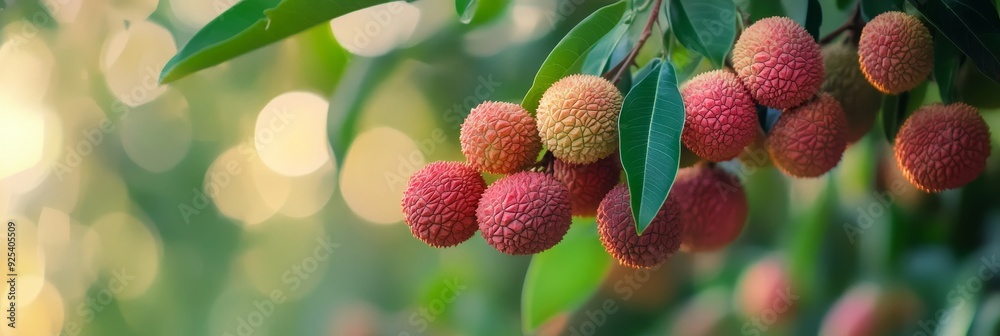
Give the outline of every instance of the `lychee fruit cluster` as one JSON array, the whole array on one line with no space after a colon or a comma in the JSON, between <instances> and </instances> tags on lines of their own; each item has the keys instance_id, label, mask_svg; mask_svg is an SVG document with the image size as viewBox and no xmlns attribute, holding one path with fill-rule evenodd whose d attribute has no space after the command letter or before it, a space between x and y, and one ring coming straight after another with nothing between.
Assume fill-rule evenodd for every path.
<instances>
[{"instance_id":1,"label":"lychee fruit cluster","mask_svg":"<svg viewBox=\"0 0 1000 336\"><path fill-rule=\"evenodd\" d=\"M896 137L894 149L897 163L904 176L914 185L927 192L936 192L960 187L974 180L985 168L991 149L989 128L976 109L963 103L955 103L947 105L937 104L925 106L917 110L905 121Z\"/></svg>"},{"instance_id":2,"label":"lychee fruit cluster","mask_svg":"<svg viewBox=\"0 0 1000 336\"><path fill-rule=\"evenodd\" d=\"M858 47L860 67L869 82L880 91L889 94L897 94L914 88L927 79L933 68L933 42L929 31L916 17L902 12L893 11L878 15L863 27Z\"/></svg>"},{"instance_id":3,"label":"lychee fruit cluster","mask_svg":"<svg viewBox=\"0 0 1000 336\"><path fill-rule=\"evenodd\" d=\"M679 249L684 229L681 218L680 207L675 197L668 197L655 217L641 235L637 233L636 227L632 214L629 192L626 184L619 184L606 195L600 204L597 214L597 222L600 239L605 248L620 264L637 268L646 268L655 266L663 262Z\"/></svg>"}]
</instances>

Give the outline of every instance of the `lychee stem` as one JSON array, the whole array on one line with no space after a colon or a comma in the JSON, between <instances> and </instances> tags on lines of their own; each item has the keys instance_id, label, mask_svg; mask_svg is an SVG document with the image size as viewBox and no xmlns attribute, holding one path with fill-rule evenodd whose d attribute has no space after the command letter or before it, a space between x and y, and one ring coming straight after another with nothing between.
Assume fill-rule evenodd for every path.
<instances>
[{"instance_id":1,"label":"lychee stem","mask_svg":"<svg viewBox=\"0 0 1000 336\"><path fill-rule=\"evenodd\" d=\"M864 22L861 17L860 2L855 7L848 19L840 26L819 40L820 45L825 45L830 43L838 37L842 33L846 31L851 31L851 38L854 39L860 35L859 32L864 27Z\"/></svg>"},{"instance_id":2,"label":"lychee stem","mask_svg":"<svg viewBox=\"0 0 1000 336\"><path fill-rule=\"evenodd\" d=\"M612 70L617 70L610 81L615 84L616 84L620 81L622 76L631 64L634 63L639 51L645 43L652 33L653 27L657 20L659 11L662 6L662 0L655 0L652 6L648 19L639 39L628 55L617 65Z\"/></svg>"}]
</instances>

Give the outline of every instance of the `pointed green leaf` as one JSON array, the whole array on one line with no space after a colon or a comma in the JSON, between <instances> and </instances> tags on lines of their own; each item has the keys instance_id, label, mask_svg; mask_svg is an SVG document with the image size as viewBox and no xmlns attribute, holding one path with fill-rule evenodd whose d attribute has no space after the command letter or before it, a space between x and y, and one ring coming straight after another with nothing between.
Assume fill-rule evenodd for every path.
<instances>
[{"instance_id":1,"label":"pointed green leaf","mask_svg":"<svg viewBox=\"0 0 1000 336\"><path fill-rule=\"evenodd\" d=\"M669 9L671 28L678 41L686 47L706 57L717 67L721 67L732 45L736 35L736 22L735 5L732 0L670 0Z\"/></svg>"},{"instance_id":2,"label":"pointed green leaf","mask_svg":"<svg viewBox=\"0 0 1000 336\"><path fill-rule=\"evenodd\" d=\"M976 66L985 74L993 80L1000 83L1000 18L994 5L988 1L976 0L908 0L938 31L973 61Z\"/></svg>"},{"instance_id":3,"label":"pointed green leaf","mask_svg":"<svg viewBox=\"0 0 1000 336\"><path fill-rule=\"evenodd\" d=\"M579 308L596 292L611 266L611 258L601 245L594 220L575 218L570 230L561 242L553 248L534 256L528 268L522 293L522 321L525 334L531 334L543 324L559 314L571 312Z\"/></svg>"},{"instance_id":4,"label":"pointed green leaf","mask_svg":"<svg viewBox=\"0 0 1000 336\"><path fill-rule=\"evenodd\" d=\"M673 65L668 62L660 62L654 65L653 70L636 84L625 98L619 121L620 145L621 160L626 174L630 195L632 212L638 234L643 232L658 212L665 201L675 179L679 166L681 134L684 124L685 114L682 100L677 85L676 75Z\"/></svg>"},{"instance_id":5,"label":"pointed green leaf","mask_svg":"<svg viewBox=\"0 0 1000 336\"><path fill-rule=\"evenodd\" d=\"M814 40L819 41L819 35L823 17L821 5L818 0L808 0L807 5L808 6L806 16L804 27L814 38Z\"/></svg>"},{"instance_id":6,"label":"pointed green leaf","mask_svg":"<svg viewBox=\"0 0 1000 336\"><path fill-rule=\"evenodd\" d=\"M456 10L459 17L460 22L467 24L471 22L475 14L479 4L479 0L455 0Z\"/></svg>"},{"instance_id":7,"label":"pointed green leaf","mask_svg":"<svg viewBox=\"0 0 1000 336\"><path fill-rule=\"evenodd\" d=\"M533 113L537 107L542 94L554 83L569 74L574 65L581 61L587 56L587 52L603 37L616 27L625 12L627 5L625 1L620 1L599 9L583 20L561 39L543 62L534 79L533 83L521 103L524 108Z\"/></svg>"},{"instance_id":8,"label":"pointed green leaf","mask_svg":"<svg viewBox=\"0 0 1000 336\"><path fill-rule=\"evenodd\" d=\"M861 0L861 10L862 18L867 22L874 18L876 16L885 12L892 11L899 11L903 10L902 3L903 5L903 0Z\"/></svg>"},{"instance_id":9,"label":"pointed green leaf","mask_svg":"<svg viewBox=\"0 0 1000 336\"><path fill-rule=\"evenodd\" d=\"M581 72L585 74L589 74L597 76L601 76L612 64L612 56L618 46L622 43L630 24L622 22L617 25L613 30L606 35L590 50L582 67Z\"/></svg>"},{"instance_id":10,"label":"pointed green leaf","mask_svg":"<svg viewBox=\"0 0 1000 336\"><path fill-rule=\"evenodd\" d=\"M934 74L935 80L938 85L941 98L945 104L949 104L955 101L955 80L960 64L960 53L952 43L942 36L938 31L934 40Z\"/></svg>"},{"instance_id":11,"label":"pointed green leaf","mask_svg":"<svg viewBox=\"0 0 1000 336\"><path fill-rule=\"evenodd\" d=\"M299 0L243 0L214 19L193 36L183 48L167 62L160 76L160 83L169 83L201 70L221 63L285 38L332 19L357 10L376 5L391 2L392 0L321 1Z\"/></svg>"}]
</instances>

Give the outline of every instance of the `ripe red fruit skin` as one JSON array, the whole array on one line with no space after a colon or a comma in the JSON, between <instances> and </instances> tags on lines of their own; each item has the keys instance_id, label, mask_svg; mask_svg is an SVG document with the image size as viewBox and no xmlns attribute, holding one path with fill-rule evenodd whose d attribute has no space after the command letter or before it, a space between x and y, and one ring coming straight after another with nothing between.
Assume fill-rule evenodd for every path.
<instances>
[{"instance_id":1,"label":"ripe red fruit skin","mask_svg":"<svg viewBox=\"0 0 1000 336\"><path fill-rule=\"evenodd\" d=\"M485 191L477 209L476 214L482 236L489 244L501 252L513 255L535 254L548 249L560 242L568 230L572 220L569 192L566 186L550 175L539 172L520 172L497 180Z\"/></svg>"},{"instance_id":2,"label":"ripe red fruit skin","mask_svg":"<svg viewBox=\"0 0 1000 336\"><path fill-rule=\"evenodd\" d=\"M573 216L594 216L601 201L604 197L618 182L620 178L621 165L616 154L591 164L581 165L569 163L556 158L553 164L553 176L567 186L570 193L570 198Z\"/></svg>"},{"instance_id":3,"label":"ripe red fruit skin","mask_svg":"<svg viewBox=\"0 0 1000 336\"><path fill-rule=\"evenodd\" d=\"M846 148L847 126L846 116L839 103L830 94L822 93L813 100L797 108L784 111L770 131L766 143L770 155L775 165L786 174L796 177L818 177L836 166L839 162Z\"/></svg>"},{"instance_id":4,"label":"ripe red fruit skin","mask_svg":"<svg viewBox=\"0 0 1000 336\"><path fill-rule=\"evenodd\" d=\"M947 105L935 104L922 107L913 113L904 123L897 135L894 147L897 164L905 177L914 185L927 192L936 192L960 187L974 180L985 168L991 151L990 130L975 108L963 103L955 103Z\"/></svg>"},{"instance_id":5,"label":"ripe red fruit skin","mask_svg":"<svg viewBox=\"0 0 1000 336\"><path fill-rule=\"evenodd\" d=\"M447 247L454 246L467 240L474 235L477 229L476 210L481 196L486 188L486 183L478 171L467 164L456 162L444 162L440 161L429 164L412 175L403 194L402 205L405 221L410 227L412 234L417 238L433 247Z\"/></svg>"},{"instance_id":6,"label":"ripe red fruit skin","mask_svg":"<svg viewBox=\"0 0 1000 336\"><path fill-rule=\"evenodd\" d=\"M820 47L810 34L800 25L786 17L771 17L757 21L746 29L735 44L732 57L735 70L758 104L783 109L798 106L817 93L823 81L824 71Z\"/></svg>"},{"instance_id":7,"label":"ripe red fruit skin","mask_svg":"<svg viewBox=\"0 0 1000 336\"><path fill-rule=\"evenodd\" d=\"M710 161L716 162L727 161L739 155L746 146L753 142L758 127L756 107L748 90L733 73L723 70L717 70L698 75L683 85L681 92L685 108L686 121L682 133L682 140L685 146L697 155Z\"/></svg>"},{"instance_id":8,"label":"ripe red fruit skin","mask_svg":"<svg viewBox=\"0 0 1000 336\"><path fill-rule=\"evenodd\" d=\"M601 241L606 250L622 265L637 268L648 268L661 264L679 249L683 229L680 216L680 206L674 197L668 197L658 214L640 237L636 232L635 222L632 218L629 193L626 184L619 184L609 192L602 201L598 209L597 217L598 229Z\"/></svg>"},{"instance_id":9,"label":"ripe red fruit skin","mask_svg":"<svg viewBox=\"0 0 1000 336\"><path fill-rule=\"evenodd\" d=\"M497 174L510 174L521 170L534 162L541 148L541 142L536 126L536 122L524 108L517 104L502 102L486 101L474 108L461 126L460 136L461 148L470 165L481 171Z\"/></svg>"},{"instance_id":10,"label":"ripe red fruit skin","mask_svg":"<svg viewBox=\"0 0 1000 336\"><path fill-rule=\"evenodd\" d=\"M681 169L678 173L670 194L676 195L681 209L681 218L685 228L681 250L692 252L711 251L723 248L738 237L746 223L749 209L742 183L734 176L719 168L709 167L704 163L692 167Z\"/></svg>"},{"instance_id":11,"label":"ripe red fruit skin","mask_svg":"<svg viewBox=\"0 0 1000 336\"><path fill-rule=\"evenodd\" d=\"M864 26L859 42L859 60L861 69L868 81L877 89L888 94L896 94L913 89L929 76L934 66L934 51L932 39L929 30L914 16L901 12L892 11L878 15Z\"/></svg>"}]
</instances>

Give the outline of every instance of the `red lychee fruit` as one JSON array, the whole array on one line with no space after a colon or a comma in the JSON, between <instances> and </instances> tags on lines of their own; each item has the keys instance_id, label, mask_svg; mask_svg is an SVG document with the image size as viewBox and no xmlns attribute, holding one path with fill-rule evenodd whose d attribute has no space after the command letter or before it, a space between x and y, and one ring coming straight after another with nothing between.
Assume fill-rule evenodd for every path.
<instances>
[{"instance_id":1,"label":"red lychee fruit","mask_svg":"<svg viewBox=\"0 0 1000 336\"><path fill-rule=\"evenodd\" d=\"M460 136L461 148L470 165L481 171L498 174L510 174L521 170L533 163L541 149L540 139L535 125L535 121L524 108L517 104L502 102L486 101L474 108L461 126Z\"/></svg>"},{"instance_id":2,"label":"red lychee fruit","mask_svg":"<svg viewBox=\"0 0 1000 336\"><path fill-rule=\"evenodd\" d=\"M750 266L740 278L738 286L738 305L739 309L747 319L759 318L780 323L788 320L796 306L795 300L799 296L791 289L791 281L784 262L780 257L771 256L760 260Z\"/></svg>"},{"instance_id":3,"label":"red lychee fruit","mask_svg":"<svg viewBox=\"0 0 1000 336\"><path fill-rule=\"evenodd\" d=\"M683 85L681 91L684 104L686 117L682 135L683 144L698 156L714 162L727 161L739 155L743 149L753 141L758 127L756 107L750 94L734 73L723 70L716 70L698 75Z\"/></svg>"},{"instance_id":4,"label":"red lychee fruit","mask_svg":"<svg viewBox=\"0 0 1000 336\"><path fill-rule=\"evenodd\" d=\"M818 177L836 166L839 162L846 148L847 120L840 104L829 94L821 93L813 100L797 108L783 111L771 130L766 143L770 155L775 165L786 174L796 177Z\"/></svg>"},{"instance_id":5,"label":"red lychee fruit","mask_svg":"<svg viewBox=\"0 0 1000 336\"><path fill-rule=\"evenodd\" d=\"M559 243L567 232L572 220L569 189L553 176L538 172L520 172L497 180L484 192L476 212L481 234L489 244L501 252L513 255L535 254L548 249Z\"/></svg>"},{"instance_id":6,"label":"red lychee fruit","mask_svg":"<svg viewBox=\"0 0 1000 336\"><path fill-rule=\"evenodd\" d=\"M974 180L984 170L991 151L990 130L975 108L963 103L955 103L947 105L936 104L925 106L917 110L904 122L897 135L894 148L897 163L907 180L922 190L929 192L936 192L960 187Z\"/></svg>"},{"instance_id":7,"label":"red lychee fruit","mask_svg":"<svg viewBox=\"0 0 1000 336\"><path fill-rule=\"evenodd\" d=\"M573 216L594 216L601 201L604 197L619 181L621 168L617 155L612 155L591 164L581 165L568 163L556 158L553 165L553 176L565 184L569 190Z\"/></svg>"},{"instance_id":8,"label":"red lychee fruit","mask_svg":"<svg viewBox=\"0 0 1000 336\"><path fill-rule=\"evenodd\" d=\"M888 94L896 94L913 89L928 78L934 66L933 43L930 32L916 17L902 12L893 11L878 15L865 25L862 31L859 43L859 60L861 69L868 81L878 90Z\"/></svg>"},{"instance_id":9,"label":"red lychee fruit","mask_svg":"<svg viewBox=\"0 0 1000 336\"><path fill-rule=\"evenodd\" d=\"M438 247L447 247L456 245L469 239L477 231L476 211L480 198L486 188L486 184L479 171L464 163L439 161L429 164L412 175L403 194L402 207L405 219L415 237L431 246Z\"/></svg>"},{"instance_id":10,"label":"red lychee fruit","mask_svg":"<svg viewBox=\"0 0 1000 336\"><path fill-rule=\"evenodd\" d=\"M860 139L872 129L882 101L882 94L869 83L859 68L858 51L856 46L844 42L823 47L823 54L826 73L825 79L821 90L830 94L841 104L848 122L848 132L846 140L850 144Z\"/></svg>"},{"instance_id":11,"label":"red lychee fruit","mask_svg":"<svg viewBox=\"0 0 1000 336\"><path fill-rule=\"evenodd\" d=\"M681 219L685 228L681 250L691 252L710 251L723 248L738 237L747 220L748 212L748 204L743 187L739 179L718 167L711 167L704 163L679 170L670 194L677 198L681 209Z\"/></svg>"},{"instance_id":12,"label":"red lychee fruit","mask_svg":"<svg viewBox=\"0 0 1000 336\"><path fill-rule=\"evenodd\" d=\"M869 336L882 335L878 313L879 298L883 295L881 289L872 284L867 283L854 286L836 302L824 319L819 335L826 336Z\"/></svg>"},{"instance_id":13,"label":"red lychee fruit","mask_svg":"<svg viewBox=\"0 0 1000 336\"><path fill-rule=\"evenodd\" d=\"M624 184L619 184L609 192L602 201L598 209L597 217L598 229L603 246L620 264L635 268L649 268L662 263L678 250L683 232L680 216L680 207L675 197L668 197L660 210L651 223L643 232L640 237L636 232L636 227L632 215L628 187Z\"/></svg>"},{"instance_id":14,"label":"red lychee fruit","mask_svg":"<svg viewBox=\"0 0 1000 336\"><path fill-rule=\"evenodd\" d=\"M823 80L824 72L820 47L810 34L799 24L787 17L771 17L757 21L746 29L735 44L732 57L735 70L757 103L771 107L783 109L795 107L805 102L817 93Z\"/></svg>"},{"instance_id":15,"label":"red lychee fruit","mask_svg":"<svg viewBox=\"0 0 1000 336\"><path fill-rule=\"evenodd\" d=\"M618 88L607 80L601 77L589 75L571 75L556 82L542 95L537 112L537 127L543 142L555 157L567 162L577 164L588 164L611 155L618 148L618 118L622 107L623 97Z\"/></svg>"}]
</instances>

